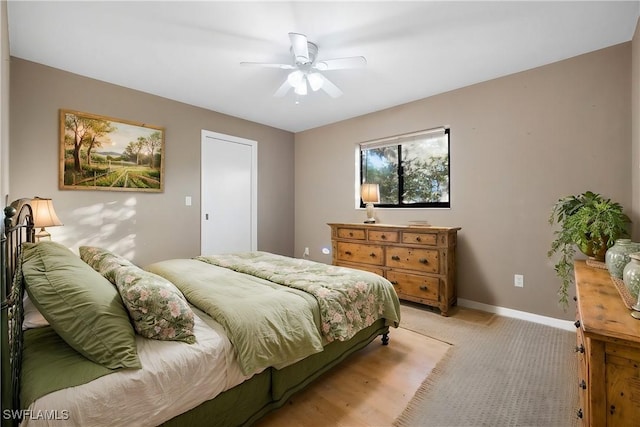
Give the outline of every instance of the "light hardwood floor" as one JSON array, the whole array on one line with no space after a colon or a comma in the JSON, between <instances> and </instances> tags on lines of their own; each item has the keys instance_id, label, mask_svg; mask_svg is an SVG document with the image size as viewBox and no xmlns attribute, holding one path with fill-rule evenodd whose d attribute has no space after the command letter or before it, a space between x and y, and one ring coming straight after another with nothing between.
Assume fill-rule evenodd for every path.
<instances>
[{"instance_id":1,"label":"light hardwood floor","mask_svg":"<svg viewBox=\"0 0 640 427\"><path fill-rule=\"evenodd\" d=\"M401 328L395 329L390 330L390 342L388 346L381 345L380 339L376 339L361 351L354 354L338 366L314 382L306 389L295 395L281 408L269 414L257 423L256 427L296 426L313 427L340 426L347 427L391 426L392 422L400 415L424 380L450 347L450 345Z\"/></svg>"}]
</instances>

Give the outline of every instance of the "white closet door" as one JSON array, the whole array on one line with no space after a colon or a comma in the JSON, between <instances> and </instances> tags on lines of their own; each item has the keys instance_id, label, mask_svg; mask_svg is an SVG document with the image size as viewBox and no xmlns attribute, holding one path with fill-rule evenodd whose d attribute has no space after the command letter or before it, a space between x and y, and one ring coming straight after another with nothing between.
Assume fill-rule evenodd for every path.
<instances>
[{"instance_id":1,"label":"white closet door","mask_svg":"<svg viewBox=\"0 0 640 427\"><path fill-rule=\"evenodd\" d=\"M206 255L219 253L257 250L257 143L258 142L202 130L201 151L201 254Z\"/></svg>"}]
</instances>

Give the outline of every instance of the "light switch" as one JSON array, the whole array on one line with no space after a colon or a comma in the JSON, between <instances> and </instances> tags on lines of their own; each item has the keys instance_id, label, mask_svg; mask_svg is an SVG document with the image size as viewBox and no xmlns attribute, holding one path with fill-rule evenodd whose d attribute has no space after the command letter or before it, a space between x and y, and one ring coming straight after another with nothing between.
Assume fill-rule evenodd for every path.
<instances>
[{"instance_id":1,"label":"light switch","mask_svg":"<svg viewBox=\"0 0 640 427\"><path fill-rule=\"evenodd\" d=\"M192 197L190 196L186 196L185 199L185 206L191 206L192 204Z\"/></svg>"}]
</instances>

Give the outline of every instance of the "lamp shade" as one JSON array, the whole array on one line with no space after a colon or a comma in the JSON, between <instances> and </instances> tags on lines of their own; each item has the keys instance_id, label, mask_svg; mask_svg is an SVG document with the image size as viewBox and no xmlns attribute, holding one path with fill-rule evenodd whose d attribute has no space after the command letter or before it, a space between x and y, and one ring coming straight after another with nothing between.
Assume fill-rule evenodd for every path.
<instances>
[{"instance_id":1,"label":"lamp shade","mask_svg":"<svg viewBox=\"0 0 640 427\"><path fill-rule=\"evenodd\" d=\"M53 207L52 201L51 199L35 197L31 202L34 218L34 226L40 228L63 225L57 216Z\"/></svg>"},{"instance_id":2,"label":"lamp shade","mask_svg":"<svg viewBox=\"0 0 640 427\"><path fill-rule=\"evenodd\" d=\"M297 70L292 72L288 75L287 80L290 85L295 88L296 87L302 82L304 77L304 73L299 70Z\"/></svg>"},{"instance_id":3,"label":"lamp shade","mask_svg":"<svg viewBox=\"0 0 640 427\"><path fill-rule=\"evenodd\" d=\"M380 201L379 184L363 183L361 186L361 196L363 203L367 204L368 203L379 203Z\"/></svg>"}]
</instances>

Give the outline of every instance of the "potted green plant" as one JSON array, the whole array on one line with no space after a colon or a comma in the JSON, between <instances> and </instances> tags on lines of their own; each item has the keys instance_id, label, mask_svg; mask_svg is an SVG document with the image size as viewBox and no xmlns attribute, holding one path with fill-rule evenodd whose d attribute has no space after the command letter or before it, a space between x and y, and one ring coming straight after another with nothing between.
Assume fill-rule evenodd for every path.
<instances>
[{"instance_id":1,"label":"potted green plant","mask_svg":"<svg viewBox=\"0 0 640 427\"><path fill-rule=\"evenodd\" d=\"M566 309L568 302L568 290L573 278L573 263L576 247L587 256L599 261L603 261L607 249L613 245L616 239L628 236L628 228L631 221L620 204L605 198L599 194L588 191L578 195L572 195L559 199L554 205L549 220L550 225L556 223L561 227L553 233L555 237L548 252L548 258L557 253L561 255L555 266L555 270L562 283L558 291L559 301Z\"/></svg>"}]
</instances>

